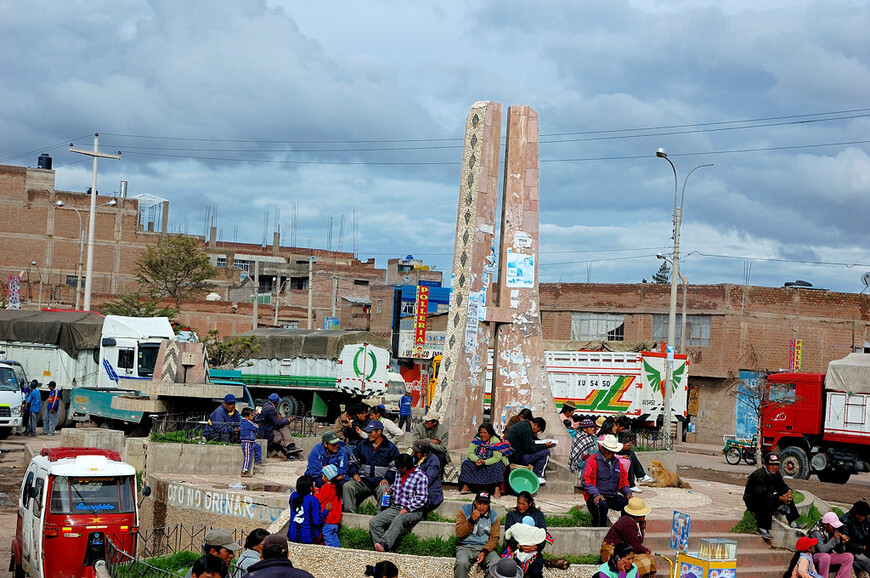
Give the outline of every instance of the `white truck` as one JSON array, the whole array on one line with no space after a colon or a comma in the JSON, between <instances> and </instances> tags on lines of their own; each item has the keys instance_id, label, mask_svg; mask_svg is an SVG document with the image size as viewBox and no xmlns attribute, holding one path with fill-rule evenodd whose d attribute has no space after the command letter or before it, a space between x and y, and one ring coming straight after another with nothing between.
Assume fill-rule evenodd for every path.
<instances>
[{"instance_id":1,"label":"white truck","mask_svg":"<svg viewBox=\"0 0 870 578\"><path fill-rule=\"evenodd\" d=\"M567 401L573 402L577 413L592 416L611 416L622 413L638 421L653 425L663 412L663 382L667 354L647 351L631 352L589 351L552 351L544 351L549 382L557 408ZM688 364L686 355L675 355L672 377L672 415L677 419L687 419L688 380ZM486 404L490 403L492 368L492 350L487 370Z\"/></svg>"},{"instance_id":2,"label":"white truck","mask_svg":"<svg viewBox=\"0 0 870 578\"><path fill-rule=\"evenodd\" d=\"M22 425L21 407L24 397L21 386L28 383L27 377L20 364L0 359L0 439L4 439L10 435L15 428Z\"/></svg>"},{"instance_id":3,"label":"white truck","mask_svg":"<svg viewBox=\"0 0 870 578\"><path fill-rule=\"evenodd\" d=\"M164 359L167 342L174 343L170 357L177 357L182 349L193 359L202 359L201 344L179 344L167 317L125 317L77 311L4 311L0 313L0 349L5 350L10 364L19 363L29 375L40 380L44 399L49 392L44 383L56 381L59 393L58 426L89 420L114 426L136 425L145 415L181 405L206 410L212 405L209 396L219 399L229 392L248 399L240 383L225 382L212 393L208 387L191 390L187 371L194 363L185 364L184 359ZM204 370L191 372L197 384L206 386L215 383ZM167 373L160 384L152 384L156 366L167 366ZM4 392L0 392L0 428L4 427L3 416ZM135 399L144 395L151 397L154 404ZM157 398L169 399L175 397L175 401L156 403ZM181 398L189 398L190 403L180 405ZM21 370L19 380L26 378ZM10 415L15 411L10 402Z\"/></svg>"},{"instance_id":4,"label":"white truck","mask_svg":"<svg viewBox=\"0 0 870 578\"><path fill-rule=\"evenodd\" d=\"M339 404L385 395L388 385L390 356L387 342L367 332L338 330L259 329L239 336L253 336L260 348L253 358L237 366L235 372L219 372L211 369L211 374L239 380L245 384L258 404L274 392L283 397L278 408L282 415L302 415L309 411L316 417L337 416Z\"/></svg>"}]
</instances>

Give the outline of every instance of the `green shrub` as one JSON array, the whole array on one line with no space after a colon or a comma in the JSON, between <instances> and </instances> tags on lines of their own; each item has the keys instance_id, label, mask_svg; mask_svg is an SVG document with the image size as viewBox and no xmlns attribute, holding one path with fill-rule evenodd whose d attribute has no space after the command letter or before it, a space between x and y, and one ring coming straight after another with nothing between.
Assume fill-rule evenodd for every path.
<instances>
[{"instance_id":1,"label":"green shrub","mask_svg":"<svg viewBox=\"0 0 870 578\"><path fill-rule=\"evenodd\" d=\"M799 504L803 502L805 498L804 494L798 491L793 491L793 500L795 505Z\"/></svg>"},{"instance_id":2,"label":"green shrub","mask_svg":"<svg viewBox=\"0 0 870 578\"><path fill-rule=\"evenodd\" d=\"M579 506L575 506L570 509L566 515L556 516L545 516L545 521L548 528L553 527L592 527L592 517L590 513L584 510L581 510Z\"/></svg>"},{"instance_id":3,"label":"green shrub","mask_svg":"<svg viewBox=\"0 0 870 578\"><path fill-rule=\"evenodd\" d=\"M379 513L380 509L373 501L367 500L360 505L358 509L358 513L363 515L374 516Z\"/></svg>"},{"instance_id":4,"label":"green shrub","mask_svg":"<svg viewBox=\"0 0 870 578\"><path fill-rule=\"evenodd\" d=\"M150 576L164 576L163 571L168 571L178 576L183 576L201 554L189 551L182 551L166 556L144 560L144 564L137 562L119 567L116 576L119 578L146 578ZM154 571L153 567L159 569Z\"/></svg>"},{"instance_id":5,"label":"green shrub","mask_svg":"<svg viewBox=\"0 0 870 578\"><path fill-rule=\"evenodd\" d=\"M422 538L412 533L402 537L392 551L397 553L414 555L452 558L455 554L456 540L455 536L445 540L439 537L429 538ZM340 525L339 532L339 540L343 548L371 551L374 549L371 537L367 529L361 528L347 528Z\"/></svg>"},{"instance_id":6,"label":"green shrub","mask_svg":"<svg viewBox=\"0 0 870 578\"><path fill-rule=\"evenodd\" d=\"M745 511L742 520L728 531L732 533L751 534L757 533L758 529L757 523L753 514L747 510Z\"/></svg>"},{"instance_id":7,"label":"green shrub","mask_svg":"<svg viewBox=\"0 0 870 578\"><path fill-rule=\"evenodd\" d=\"M810 527L816 523L821 520L822 515L814 504L810 506L810 508L806 514L800 516L797 521L797 523L806 527Z\"/></svg>"}]
</instances>

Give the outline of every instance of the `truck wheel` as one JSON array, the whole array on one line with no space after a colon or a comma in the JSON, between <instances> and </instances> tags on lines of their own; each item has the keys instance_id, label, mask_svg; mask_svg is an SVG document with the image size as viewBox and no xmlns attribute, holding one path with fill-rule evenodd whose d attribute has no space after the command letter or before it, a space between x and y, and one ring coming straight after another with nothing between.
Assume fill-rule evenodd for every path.
<instances>
[{"instance_id":1,"label":"truck wheel","mask_svg":"<svg viewBox=\"0 0 870 578\"><path fill-rule=\"evenodd\" d=\"M61 398L58 402L58 408L56 422L56 431L66 426L67 410L66 405Z\"/></svg>"},{"instance_id":2,"label":"truck wheel","mask_svg":"<svg viewBox=\"0 0 870 578\"><path fill-rule=\"evenodd\" d=\"M296 406L294 398L291 396L284 396L280 400L276 409L281 415L285 417L289 416L294 415L295 408Z\"/></svg>"},{"instance_id":3,"label":"truck wheel","mask_svg":"<svg viewBox=\"0 0 870 578\"><path fill-rule=\"evenodd\" d=\"M820 482L842 484L847 483L851 476L851 473L840 470L833 470L827 469L816 473Z\"/></svg>"},{"instance_id":4,"label":"truck wheel","mask_svg":"<svg viewBox=\"0 0 870 578\"><path fill-rule=\"evenodd\" d=\"M725 454L725 458L727 462L732 465L736 465L739 464L741 457L741 453L739 448L734 447L730 447Z\"/></svg>"},{"instance_id":5,"label":"truck wheel","mask_svg":"<svg viewBox=\"0 0 870 578\"><path fill-rule=\"evenodd\" d=\"M8 438L11 433L13 428L0 428L0 440Z\"/></svg>"},{"instance_id":6,"label":"truck wheel","mask_svg":"<svg viewBox=\"0 0 870 578\"><path fill-rule=\"evenodd\" d=\"M294 402L294 415L301 416L305 415L305 404L301 402L294 395L292 398Z\"/></svg>"},{"instance_id":7,"label":"truck wheel","mask_svg":"<svg viewBox=\"0 0 870 578\"><path fill-rule=\"evenodd\" d=\"M782 474L797 479L809 479L809 466L807 454L802 448L795 446L790 446L780 452L779 456L781 463Z\"/></svg>"}]
</instances>

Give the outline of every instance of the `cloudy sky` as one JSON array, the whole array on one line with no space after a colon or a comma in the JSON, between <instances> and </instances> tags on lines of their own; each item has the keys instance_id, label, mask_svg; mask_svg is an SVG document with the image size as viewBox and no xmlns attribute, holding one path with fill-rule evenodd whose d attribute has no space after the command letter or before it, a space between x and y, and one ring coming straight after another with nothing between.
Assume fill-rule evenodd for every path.
<instances>
[{"instance_id":1,"label":"cloudy sky","mask_svg":"<svg viewBox=\"0 0 870 578\"><path fill-rule=\"evenodd\" d=\"M541 279L545 281L638 282L658 269L657 252L671 252L674 177L670 166L654 152L664 146L677 169L680 183L699 164L716 163L695 172L687 184L681 244L684 273L691 283L744 283L775 286L798 278L834 290L860 292L862 274L870 270L870 42L870 3L858 0L784 1L637 0L522 2L498 0L419 2L340 0L313 3L284 0L67 0L63 2L0 0L0 163L34 166L41 152L52 154L59 189L85 191L91 180L89 159L67 152L69 142L88 149L99 131L101 151L123 150L122 161L101 161L98 190L107 195L127 179L130 195L151 194L171 201L170 229L203 235L207 212L214 211L222 240L262 242L267 218L270 238L277 212L286 245L290 243L295 205L297 246L326 247L328 218L334 219L332 249L338 248L341 217L346 216L343 249L353 249L352 212L357 211L359 257L385 259L411 254L448 272L451 266L463 130L468 108L479 99L533 106L540 116Z\"/></svg>"}]
</instances>

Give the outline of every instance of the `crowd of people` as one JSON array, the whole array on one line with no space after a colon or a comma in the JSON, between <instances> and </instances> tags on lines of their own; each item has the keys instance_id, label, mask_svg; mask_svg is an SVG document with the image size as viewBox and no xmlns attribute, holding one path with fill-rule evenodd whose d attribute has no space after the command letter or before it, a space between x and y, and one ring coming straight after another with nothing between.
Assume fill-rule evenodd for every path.
<instances>
[{"instance_id":1,"label":"crowd of people","mask_svg":"<svg viewBox=\"0 0 870 578\"><path fill-rule=\"evenodd\" d=\"M22 424L17 434L25 436L38 436L37 428L40 415L42 418L42 435L55 435L60 399L55 381L49 381L45 386L48 391L47 400L43 402L38 380L33 380L28 383L21 383L21 391L24 398L19 409L22 417Z\"/></svg>"},{"instance_id":2,"label":"crowd of people","mask_svg":"<svg viewBox=\"0 0 870 578\"><path fill-rule=\"evenodd\" d=\"M443 503L442 480L449 461L449 433L437 413L429 411L416 426L402 413L398 425L390 420L384 407L360 404L343 413L308 454L306 467L289 499L291 513L286 536L269 535L261 528L250 533L238 561L230 563L240 547L227 532L213 531L206 538L202 555L187 576L227 576L232 569L232 578L312 575L294 567L288 558L288 542L340 547L339 529L343 512L357 513L364 500L373 497L378 509L368 522L374 551L392 552L400 540ZM521 491L503 520L491 507L491 499L512 490L507 482L511 468L530 468L543 485L552 443L540 438L548 424L525 407L508 420L500 436L490 422L481 423L459 468L460 493L474 493L474 500L456 511L454 578L467 577L474 566L480 566L489 576L541 578L545 566L568 567L564 560L546 560L542 552L552 540L545 518L529 492ZM635 455L628 417L602 418L595 422L576 415L572 403L565 403L559 416L573 438L568 467L575 472L594 526L609 527L600 549L601 564L593 578L617 576L648 578L656 575L655 557L644 544L649 507L637 494L643 492L638 483L652 481ZM870 505L860 500L844 515L828 512L796 543L796 553L784 577L817 578L835 570L837 578L848 578L855 571L870 578ZM278 395L274 394L257 416L249 408L237 413L232 394L212 414L206 435L220 440L238 436L243 450L242 475L249 475L262 458L256 439L266 439L270 454L293 459L298 452L286 428L291 418L277 412ZM780 514L791 527L798 528L798 515L792 492L779 472L779 457L772 453L765 456L763 465L748 477L743 498L747 509L756 518L759 535L770 541L773 516ZM398 576L397 567L386 561L365 569L368 576ZM410 450L403 454L395 443L410 442Z\"/></svg>"}]
</instances>

